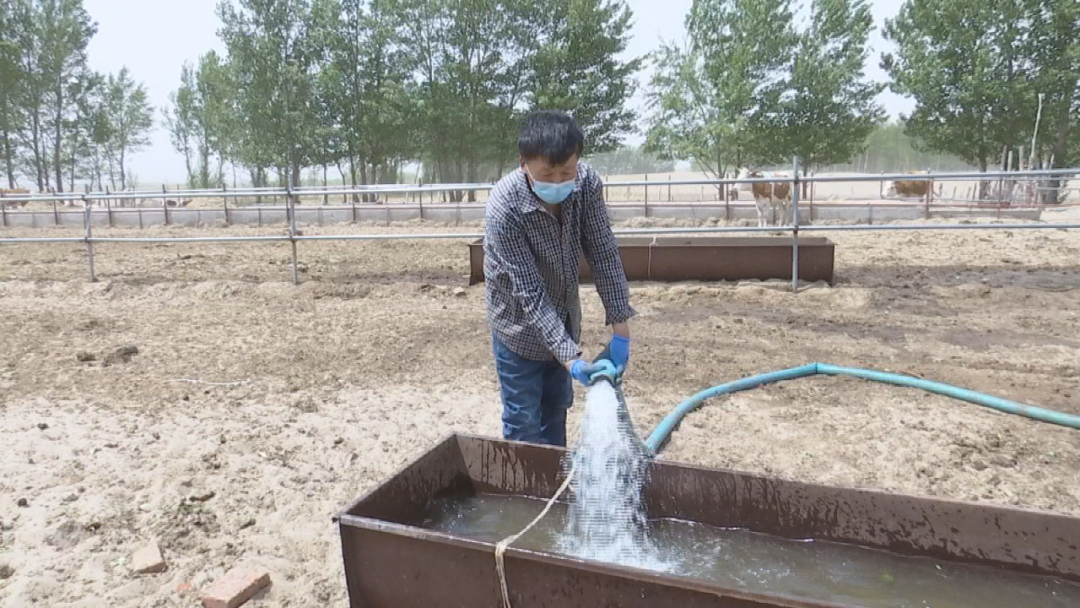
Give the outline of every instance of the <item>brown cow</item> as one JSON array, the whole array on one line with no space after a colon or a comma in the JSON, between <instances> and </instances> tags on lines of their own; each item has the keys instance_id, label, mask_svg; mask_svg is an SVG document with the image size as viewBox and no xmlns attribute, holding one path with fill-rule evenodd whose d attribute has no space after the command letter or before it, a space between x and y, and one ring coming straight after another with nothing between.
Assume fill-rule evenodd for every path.
<instances>
[{"instance_id":1,"label":"brown cow","mask_svg":"<svg viewBox=\"0 0 1080 608\"><path fill-rule=\"evenodd\" d=\"M789 220L791 193L791 184L787 182L738 182L736 190L751 192L755 199L758 216L758 227L768 226L772 218L774 210L779 212L774 225L780 226ZM741 168L738 175L737 179L759 178L763 177L761 172ZM784 177L775 174L768 177Z\"/></svg>"},{"instance_id":2,"label":"brown cow","mask_svg":"<svg viewBox=\"0 0 1080 608\"><path fill-rule=\"evenodd\" d=\"M912 198L916 197L921 198L926 197L928 193L932 193L933 186L931 180L897 180L884 182L882 190L882 198L896 197L907 198ZM925 174L925 172L918 173L908 173L911 174Z\"/></svg>"}]
</instances>

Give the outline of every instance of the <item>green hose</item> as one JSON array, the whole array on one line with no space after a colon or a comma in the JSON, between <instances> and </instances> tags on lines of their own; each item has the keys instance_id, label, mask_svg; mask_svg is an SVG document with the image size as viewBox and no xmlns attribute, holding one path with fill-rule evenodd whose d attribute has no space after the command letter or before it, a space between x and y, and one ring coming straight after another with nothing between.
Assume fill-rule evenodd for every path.
<instances>
[{"instance_id":1,"label":"green hose","mask_svg":"<svg viewBox=\"0 0 1080 608\"><path fill-rule=\"evenodd\" d=\"M661 421L645 442L652 455L658 453L669 439L671 434L686 415L701 406L704 401L715 396L746 390L779 381L816 375L847 376L878 382L919 389L987 407L1006 413L1018 415L1044 422L1080 430L1080 416L1055 411L1028 405L941 383L904 375L865 369L844 367L821 363L815 363L802 366L749 377L713 387L697 394L683 402Z\"/></svg>"}]
</instances>

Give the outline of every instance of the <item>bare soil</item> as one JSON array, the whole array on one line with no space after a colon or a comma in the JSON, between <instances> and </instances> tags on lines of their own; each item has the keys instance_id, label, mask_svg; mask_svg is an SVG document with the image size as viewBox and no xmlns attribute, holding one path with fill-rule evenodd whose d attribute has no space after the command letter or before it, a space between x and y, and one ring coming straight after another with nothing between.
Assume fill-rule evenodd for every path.
<instances>
[{"instance_id":1,"label":"bare soil","mask_svg":"<svg viewBox=\"0 0 1080 608\"><path fill-rule=\"evenodd\" d=\"M98 283L89 283L84 245L0 245L0 569L0 606L192 606L205 587L238 562L254 561L270 569L273 585L255 606L344 606L346 598L334 513L449 432L500 435L500 407L485 320L483 286L467 287L467 240L300 243L301 286L292 286L288 244L98 244L95 252ZM1059 410L1080 414L1080 234L1056 230L983 232L829 233L837 245L837 283L791 294L783 283L633 285L634 347L626 392L639 433L646 434L676 403L702 388L743 376L816 361L909 373ZM1080 433L919 392L844 379L812 378L718 399L686 418L661 457L810 481L1044 509L1080 516ZM599 300L587 285L583 288L587 351L594 354L606 339ZM162 574L134 575L129 556L152 539L159 541L170 568ZM255 228L100 230L99 235L256 234ZM397 233L474 230L425 224L368 230ZM5 230L0 237L66 233L62 229ZM362 226L304 228L327 233L362 230ZM576 437L581 400L571 412L571 435Z\"/></svg>"}]
</instances>

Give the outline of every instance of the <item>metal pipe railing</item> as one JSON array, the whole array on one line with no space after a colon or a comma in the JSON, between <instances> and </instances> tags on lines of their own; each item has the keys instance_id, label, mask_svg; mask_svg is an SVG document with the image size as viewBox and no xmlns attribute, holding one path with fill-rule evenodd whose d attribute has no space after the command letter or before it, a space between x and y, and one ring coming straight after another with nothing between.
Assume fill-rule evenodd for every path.
<instances>
[{"instance_id":1,"label":"metal pipe railing","mask_svg":"<svg viewBox=\"0 0 1080 608\"><path fill-rule=\"evenodd\" d=\"M151 198L240 198L296 195L305 196L364 194L402 194L487 191L495 188L492 183L409 185L383 184L326 188L315 186L297 188L279 187L248 187L237 189L181 189L170 191L98 192L82 194L44 194L0 197L3 201L24 202L123 200ZM819 175L800 177L793 175L753 178L694 179L659 181L637 180L604 183L606 187L728 186L746 183L794 182L819 183L881 182L886 181L981 181L1080 176L1080 168L994 172L980 172Z\"/></svg>"},{"instance_id":2,"label":"metal pipe railing","mask_svg":"<svg viewBox=\"0 0 1080 608\"><path fill-rule=\"evenodd\" d=\"M184 190L178 191L69 194L21 197L0 197L0 202L66 201L77 200L83 204L85 237L1 237L0 243L85 243L87 250L91 281L96 281L93 244L98 243L195 243L218 242L291 242L293 282L299 284L297 243L301 241L370 241L483 238L483 233L355 234L331 235L301 235L297 229L296 201L301 196L364 194L377 193L407 193L490 190L493 184L441 184L414 186L377 185L354 188L249 188L238 190ZM92 231L92 201L148 198L161 199L172 198L236 198L254 196L285 196L288 235L165 237L94 237ZM739 226L624 229L614 231L617 236L631 235L766 233L792 233L792 289L797 293L799 285L799 232L862 231L977 230L1080 229L1080 223L1051 223L912 224L799 225L799 188L803 183L908 180L921 181L959 179L989 180L994 178L1053 177L1080 175L1080 169L1068 169L991 173L911 174L799 177L799 158L793 158L792 176L711 180L673 180L659 185L732 185L742 183L791 182L792 213L789 225L770 227L745 227ZM658 182L630 181L604 184L610 187L653 186ZM134 212L139 210L120 209L116 212Z\"/></svg>"}]
</instances>

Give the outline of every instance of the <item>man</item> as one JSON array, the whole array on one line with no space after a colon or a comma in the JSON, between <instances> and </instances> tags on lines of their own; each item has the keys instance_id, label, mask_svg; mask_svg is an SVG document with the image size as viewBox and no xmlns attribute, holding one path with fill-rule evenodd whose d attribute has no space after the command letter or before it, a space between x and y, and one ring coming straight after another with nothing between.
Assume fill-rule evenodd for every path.
<instances>
[{"instance_id":1,"label":"man","mask_svg":"<svg viewBox=\"0 0 1080 608\"><path fill-rule=\"evenodd\" d=\"M629 303L629 289L605 206L601 179L591 167L580 162L585 137L572 118L562 113L536 112L526 119L518 135L519 168L502 179L492 190L486 209L485 263L488 317L493 333L493 348L503 405L503 434L505 439L561 446L566 446L566 412L573 403L572 378L585 386L598 367L584 360L580 345L581 312L578 288L581 254L587 259L614 335L599 357L611 360L622 374L629 357L630 335L627 321L636 313Z\"/></svg>"}]
</instances>

